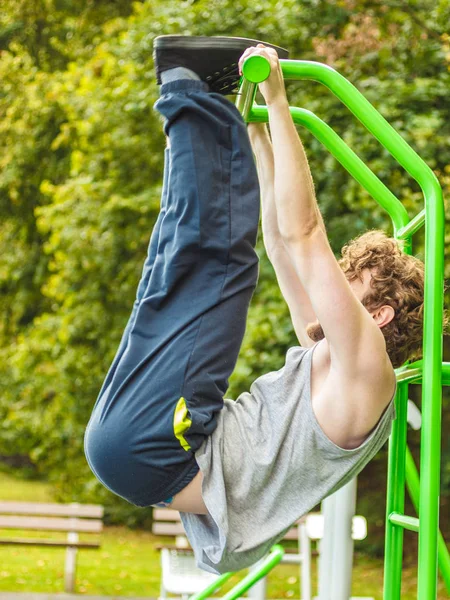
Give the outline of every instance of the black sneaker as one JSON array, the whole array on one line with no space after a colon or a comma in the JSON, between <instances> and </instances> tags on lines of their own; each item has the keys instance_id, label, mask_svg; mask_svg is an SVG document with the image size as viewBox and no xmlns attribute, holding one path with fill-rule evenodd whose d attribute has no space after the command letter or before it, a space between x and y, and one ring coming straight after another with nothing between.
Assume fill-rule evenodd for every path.
<instances>
[{"instance_id":1,"label":"black sneaker","mask_svg":"<svg viewBox=\"0 0 450 600\"><path fill-rule=\"evenodd\" d=\"M287 59L289 54L286 49L268 43L246 38L214 36L192 36L164 35L155 38L153 55L156 69L157 82L161 85L161 73L172 68L181 66L193 70L205 82L209 85L211 91L225 95L235 93L237 89L240 78L238 67L238 62L242 54L247 48L261 43L276 50L280 59Z\"/></svg>"}]
</instances>

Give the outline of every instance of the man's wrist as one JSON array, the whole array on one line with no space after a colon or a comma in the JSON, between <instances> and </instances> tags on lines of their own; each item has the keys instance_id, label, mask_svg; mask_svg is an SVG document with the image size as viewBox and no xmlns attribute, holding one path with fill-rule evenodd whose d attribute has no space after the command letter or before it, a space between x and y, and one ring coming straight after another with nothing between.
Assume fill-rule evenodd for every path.
<instances>
[{"instance_id":1,"label":"man's wrist","mask_svg":"<svg viewBox=\"0 0 450 600\"><path fill-rule=\"evenodd\" d=\"M267 101L267 106L269 110L269 112L276 111L289 110L289 103L286 95L284 94L278 96L271 100Z\"/></svg>"},{"instance_id":2,"label":"man's wrist","mask_svg":"<svg viewBox=\"0 0 450 600\"><path fill-rule=\"evenodd\" d=\"M248 125L247 130L250 138L256 140L263 139L261 140L270 139L268 133L267 124L263 123L254 123L250 122Z\"/></svg>"}]
</instances>

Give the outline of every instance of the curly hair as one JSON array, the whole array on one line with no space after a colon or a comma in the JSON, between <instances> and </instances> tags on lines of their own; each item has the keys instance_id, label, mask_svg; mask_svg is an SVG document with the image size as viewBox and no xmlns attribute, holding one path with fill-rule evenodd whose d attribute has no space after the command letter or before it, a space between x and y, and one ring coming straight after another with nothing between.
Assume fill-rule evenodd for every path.
<instances>
[{"instance_id":1,"label":"curly hair","mask_svg":"<svg viewBox=\"0 0 450 600\"><path fill-rule=\"evenodd\" d=\"M347 278L351 281L357 278L363 281L362 270L371 269L371 290L363 297L362 304L371 312L387 304L394 309L395 315L391 322L381 328L386 342L386 350L395 369L409 360L419 359L422 354L424 296L424 264L421 260L402 251L403 243L387 236L382 230L371 230L356 238L343 247L339 263ZM448 325L448 318L444 315L444 325Z\"/></svg>"}]
</instances>

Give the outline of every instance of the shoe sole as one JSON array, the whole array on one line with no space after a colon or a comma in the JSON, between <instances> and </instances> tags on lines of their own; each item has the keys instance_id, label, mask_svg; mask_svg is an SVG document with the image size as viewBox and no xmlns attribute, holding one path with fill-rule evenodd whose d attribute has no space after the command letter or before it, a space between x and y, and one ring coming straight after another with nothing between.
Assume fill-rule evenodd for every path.
<instances>
[{"instance_id":1,"label":"shoe sole","mask_svg":"<svg viewBox=\"0 0 450 600\"><path fill-rule=\"evenodd\" d=\"M167 35L157 37L154 41L154 49L172 48L191 49L196 49L211 48L244 50L251 46L252 42L256 45L264 42L257 40L247 38L214 36L195 36L191 37L187 36ZM288 57L288 52L286 49L267 43L267 46L276 49L280 57Z\"/></svg>"}]
</instances>

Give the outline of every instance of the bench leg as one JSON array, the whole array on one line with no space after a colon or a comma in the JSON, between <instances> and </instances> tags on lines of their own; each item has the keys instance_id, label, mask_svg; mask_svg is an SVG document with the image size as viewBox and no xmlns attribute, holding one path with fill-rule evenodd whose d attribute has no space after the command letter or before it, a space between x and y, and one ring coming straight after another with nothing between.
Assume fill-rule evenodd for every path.
<instances>
[{"instance_id":1,"label":"bench leg","mask_svg":"<svg viewBox=\"0 0 450 600\"><path fill-rule=\"evenodd\" d=\"M308 535L305 522L298 525L299 539L299 550L301 558L300 572L301 582L301 600L311 600L312 596L311 581L311 541Z\"/></svg>"},{"instance_id":2,"label":"bench leg","mask_svg":"<svg viewBox=\"0 0 450 600\"><path fill-rule=\"evenodd\" d=\"M68 547L66 551L65 568L65 592L72 593L75 591L75 576L76 570L77 548L73 547ZM69 542L78 542L79 537L77 533L73 532L69 532L67 538Z\"/></svg>"}]
</instances>

